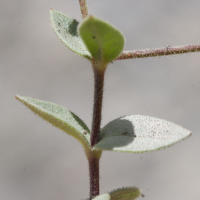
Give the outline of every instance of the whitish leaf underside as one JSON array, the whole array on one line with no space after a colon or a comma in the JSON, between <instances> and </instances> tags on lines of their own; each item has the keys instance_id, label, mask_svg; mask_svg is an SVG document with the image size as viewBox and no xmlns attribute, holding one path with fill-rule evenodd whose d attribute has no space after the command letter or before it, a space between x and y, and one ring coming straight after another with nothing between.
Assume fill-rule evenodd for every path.
<instances>
[{"instance_id":1,"label":"whitish leaf underside","mask_svg":"<svg viewBox=\"0 0 200 200\"><path fill-rule=\"evenodd\" d=\"M127 116L116 119L107 124L101 131L100 138L100 142L95 145L96 148L104 150L109 150L127 152L146 152L156 150L165 147L169 146L191 135L191 132L173 123L160 119L152 117L139 115L130 115L132 116Z\"/></svg>"},{"instance_id":2,"label":"whitish leaf underside","mask_svg":"<svg viewBox=\"0 0 200 200\"><path fill-rule=\"evenodd\" d=\"M109 194L101 194L103 195L99 195L92 199L93 200L111 200L111 198ZM89 199L88 198L88 200L89 200Z\"/></svg>"},{"instance_id":3,"label":"whitish leaf underside","mask_svg":"<svg viewBox=\"0 0 200 200\"><path fill-rule=\"evenodd\" d=\"M91 59L91 55L88 51L80 36L79 36L77 28L79 23L78 21L70 17L69 17L62 13L52 9L50 11L51 24L54 31L60 40L70 49L74 52L86 58Z\"/></svg>"}]
</instances>

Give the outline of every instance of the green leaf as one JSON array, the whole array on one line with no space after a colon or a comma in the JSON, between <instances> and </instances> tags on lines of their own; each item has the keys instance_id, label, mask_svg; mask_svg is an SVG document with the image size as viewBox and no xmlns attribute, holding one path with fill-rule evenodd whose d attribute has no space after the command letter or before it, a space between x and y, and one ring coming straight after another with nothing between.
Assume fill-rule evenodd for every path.
<instances>
[{"instance_id":1,"label":"green leaf","mask_svg":"<svg viewBox=\"0 0 200 200\"><path fill-rule=\"evenodd\" d=\"M58 105L51 103L31 98L27 97L24 97L16 95L16 99L23 103L25 105L36 114L43 118L45 120L52 124L54 126L62 130L77 139L83 145L86 150L91 148L90 143L90 132L87 126L86 125L80 118L70 111Z\"/></svg>"},{"instance_id":2,"label":"green leaf","mask_svg":"<svg viewBox=\"0 0 200 200\"><path fill-rule=\"evenodd\" d=\"M133 200L140 196L141 195L141 191L138 188L134 187L128 187L126 188L120 188L118 189L105 194L99 195L92 199L93 200ZM88 198L87 200L89 200Z\"/></svg>"},{"instance_id":3,"label":"green leaf","mask_svg":"<svg viewBox=\"0 0 200 200\"><path fill-rule=\"evenodd\" d=\"M101 194L103 195L99 195L92 199L93 200L111 200L111 198L109 194Z\"/></svg>"},{"instance_id":4,"label":"green leaf","mask_svg":"<svg viewBox=\"0 0 200 200\"><path fill-rule=\"evenodd\" d=\"M133 200L140 196L141 195L141 191L138 188L134 187L130 187L126 188L120 188L111 192L110 191L111 199L112 200Z\"/></svg>"},{"instance_id":5,"label":"green leaf","mask_svg":"<svg viewBox=\"0 0 200 200\"><path fill-rule=\"evenodd\" d=\"M78 34L77 28L79 23L78 21L72 18L67 16L62 13L52 9L51 8L50 13L51 24L54 31L60 40L70 49L77 54L82 56L86 58L91 60L91 55L88 51L85 45L82 40Z\"/></svg>"},{"instance_id":6,"label":"green leaf","mask_svg":"<svg viewBox=\"0 0 200 200\"><path fill-rule=\"evenodd\" d=\"M95 148L103 150L109 150L127 152L146 152L156 150L162 148L167 147L191 135L190 131L170 122L162 120L157 118L139 115L131 115L116 119L108 123L101 131L100 136L100 140L95 146Z\"/></svg>"},{"instance_id":7,"label":"green leaf","mask_svg":"<svg viewBox=\"0 0 200 200\"><path fill-rule=\"evenodd\" d=\"M124 38L121 32L114 27L108 23L92 16L87 16L80 24L78 30L79 28L79 33L88 49L94 59L99 62L102 63L106 64L117 58L123 49L124 45Z\"/></svg>"}]
</instances>

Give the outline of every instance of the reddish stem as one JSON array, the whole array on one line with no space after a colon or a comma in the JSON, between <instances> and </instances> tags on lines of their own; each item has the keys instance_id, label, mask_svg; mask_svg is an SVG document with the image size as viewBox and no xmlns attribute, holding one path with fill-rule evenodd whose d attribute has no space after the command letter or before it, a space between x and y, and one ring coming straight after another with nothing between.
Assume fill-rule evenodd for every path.
<instances>
[{"instance_id":1,"label":"reddish stem","mask_svg":"<svg viewBox=\"0 0 200 200\"><path fill-rule=\"evenodd\" d=\"M86 0L79 0L80 7L83 19L84 18L88 16L88 10Z\"/></svg>"},{"instance_id":2,"label":"reddish stem","mask_svg":"<svg viewBox=\"0 0 200 200\"><path fill-rule=\"evenodd\" d=\"M96 156L90 156L92 157L88 158L89 166L90 184L90 200L96 196L99 195L99 158L94 157Z\"/></svg>"},{"instance_id":3,"label":"reddish stem","mask_svg":"<svg viewBox=\"0 0 200 200\"><path fill-rule=\"evenodd\" d=\"M104 78L105 70L98 70L94 65L93 69L94 73L95 90L94 88L94 99L93 112L93 116L91 132L91 144L92 148L99 140L100 130L101 121L102 107L103 94Z\"/></svg>"},{"instance_id":4,"label":"reddish stem","mask_svg":"<svg viewBox=\"0 0 200 200\"><path fill-rule=\"evenodd\" d=\"M116 60L128 59L143 58L151 57L162 56L171 55L187 53L196 52L200 51L200 45L187 45L183 46L177 46L173 47L169 46L163 48L149 49L141 50L127 51L123 51L120 55Z\"/></svg>"}]
</instances>

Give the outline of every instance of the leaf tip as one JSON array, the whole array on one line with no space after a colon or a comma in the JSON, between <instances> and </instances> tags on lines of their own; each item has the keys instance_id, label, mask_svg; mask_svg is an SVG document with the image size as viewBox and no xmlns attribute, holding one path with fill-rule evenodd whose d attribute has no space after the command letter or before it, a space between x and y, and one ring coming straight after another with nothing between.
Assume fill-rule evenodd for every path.
<instances>
[{"instance_id":1,"label":"leaf tip","mask_svg":"<svg viewBox=\"0 0 200 200\"><path fill-rule=\"evenodd\" d=\"M50 8L50 14L55 10L52 8Z\"/></svg>"},{"instance_id":2,"label":"leaf tip","mask_svg":"<svg viewBox=\"0 0 200 200\"><path fill-rule=\"evenodd\" d=\"M15 94L15 99L18 100L19 99L19 95Z\"/></svg>"},{"instance_id":3,"label":"leaf tip","mask_svg":"<svg viewBox=\"0 0 200 200\"><path fill-rule=\"evenodd\" d=\"M20 96L16 94L15 97L15 99L23 103L24 105L24 101L25 101L23 96Z\"/></svg>"}]
</instances>

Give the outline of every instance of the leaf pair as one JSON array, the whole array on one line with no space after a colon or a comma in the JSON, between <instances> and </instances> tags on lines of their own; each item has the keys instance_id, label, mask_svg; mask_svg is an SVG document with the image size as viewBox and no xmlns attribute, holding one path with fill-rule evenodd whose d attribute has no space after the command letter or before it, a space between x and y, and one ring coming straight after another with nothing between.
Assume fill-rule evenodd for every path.
<instances>
[{"instance_id":1,"label":"leaf pair","mask_svg":"<svg viewBox=\"0 0 200 200\"><path fill-rule=\"evenodd\" d=\"M146 152L155 150L169 146L191 135L191 132L179 126L167 121L162 120L157 118L139 115L131 115L116 119L108 123L101 131L100 136L100 141L93 148L100 151L105 150L139 153L140 152ZM83 146L86 152L91 150L92 148L90 144L90 130L82 120L76 115L70 111L58 105L51 103L31 98L19 96L15 97L35 113L50 123L54 126L62 130L77 139Z\"/></svg>"},{"instance_id":2,"label":"leaf pair","mask_svg":"<svg viewBox=\"0 0 200 200\"><path fill-rule=\"evenodd\" d=\"M123 49L124 45L124 40L123 36L120 31L115 28L109 24L103 21L92 16L86 17L80 25L78 21L67 16L55 10L51 9L50 14L52 27L55 32L62 42L70 49L74 52L90 60L94 59L96 61L103 64L107 64L116 58L120 54Z\"/></svg>"}]
</instances>

